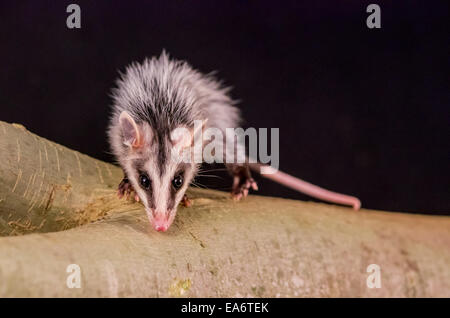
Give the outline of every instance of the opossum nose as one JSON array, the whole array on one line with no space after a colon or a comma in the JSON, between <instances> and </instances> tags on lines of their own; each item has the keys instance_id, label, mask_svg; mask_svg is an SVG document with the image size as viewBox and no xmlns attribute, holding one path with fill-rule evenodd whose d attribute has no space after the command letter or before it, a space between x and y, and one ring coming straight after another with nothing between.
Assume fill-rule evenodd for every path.
<instances>
[{"instance_id":1,"label":"opossum nose","mask_svg":"<svg viewBox=\"0 0 450 318\"><path fill-rule=\"evenodd\" d=\"M152 224L155 230L159 232L165 232L169 228L171 223L166 216L167 215L156 215L153 219L153 220Z\"/></svg>"},{"instance_id":2,"label":"opossum nose","mask_svg":"<svg viewBox=\"0 0 450 318\"><path fill-rule=\"evenodd\" d=\"M159 232L164 232L166 231L168 227L164 225L154 225L154 229Z\"/></svg>"}]
</instances>

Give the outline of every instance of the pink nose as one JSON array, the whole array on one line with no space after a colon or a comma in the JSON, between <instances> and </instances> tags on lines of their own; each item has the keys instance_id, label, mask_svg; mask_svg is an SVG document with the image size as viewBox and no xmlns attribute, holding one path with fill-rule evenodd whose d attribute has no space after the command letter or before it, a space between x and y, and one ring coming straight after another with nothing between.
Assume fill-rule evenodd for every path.
<instances>
[{"instance_id":1,"label":"pink nose","mask_svg":"<svg viewBox=\"0 0 450 318\"><path fill-rule=\"evenodd\" d=\"M154 225L154 229L159 232L165 232L168 228L167 226L163 225Z\"/></svg>"},{"instance_id":2,"label":"pink nose","mask_svg":"<svg viewBox=\"0 0 450 318\"><path fill-rule=\"evenodd\" d=\"M160 217L161 216L156 216L153 220L152 224L155 230L159 232L165 232L169 228L170 224L169 220L164 216Z\"/></svg>"}]
</instances>

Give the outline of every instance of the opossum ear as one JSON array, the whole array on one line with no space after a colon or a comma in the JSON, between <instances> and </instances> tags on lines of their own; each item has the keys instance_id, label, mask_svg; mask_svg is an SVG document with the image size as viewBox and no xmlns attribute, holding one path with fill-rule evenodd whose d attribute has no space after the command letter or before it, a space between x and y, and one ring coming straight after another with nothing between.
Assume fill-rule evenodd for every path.
<instances>
[{"instance_id":1,"label":"opossum ear","mask_svg":"<svg viewBox=\"0 0 450 318\"><path fill-rule=\"evenodd\" d=\"M172 131L170 136L171 138L172 145L177 148L182 149L192 146L197 139L202 138L200 131L201 132L205 126L207 120L195 120L194 123L194 128L178 127Z\"/></svg>"},{"instance_id":2,"label":"opossum ear","mask_svg":"<svg viewBox=\"0 0 450 318\"><path fill-rule=\"evenodd\" d=\"M134 120L127 111L123 111L120 115L119 122L122 132L123 143L128 146L133 148L137 148L142 146L143 142L141 134L138 126Z\"/></svg>"},{"instance_id":3,"label":"opossum ear","mask_svg":"<svg viewBox=\"0 0 450 318\"><path fill-rule=\"evenodd\" d=\"M185 127L177 127L172 131L170 136L171 140L172 146L175 147L182 149L191 145L192 139L191 134L191 130Z\"/></svg>"}]
</instances>

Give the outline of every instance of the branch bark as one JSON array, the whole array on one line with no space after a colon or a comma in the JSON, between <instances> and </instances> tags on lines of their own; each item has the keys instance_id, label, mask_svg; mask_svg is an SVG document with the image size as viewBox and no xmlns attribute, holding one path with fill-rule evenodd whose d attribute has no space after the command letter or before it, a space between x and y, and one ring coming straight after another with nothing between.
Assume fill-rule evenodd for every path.
<instances>
[{"instance_id":1,"label":"branch bark","mask_svg":"<svg viewBox=\"0 0 450 318\"><path fill-rule=\"evenodd\" d=\"M0 296L114 297L119 296L155 297L159 296L220 297L284 297L288 296L309 297L450 297L450 217L415 215L365 210L356 212L349 208L323 204L256 196L252 196L236 204L224 193L209 190L189 189L194 205L189 208L180 207L175 223L166 233L157 233L151 229L140 204L116 200L114 189L122 176L119 169L40 138L17 126L0 123L0 168L0 209L1 227L4 234L33 234L0 238ZM381 288L367 288L367 266L377 263L381 270ZM71 264L78 264L81 270L81 288L68 288L66 283L69 276L65 269ZM11 219L23 226L16 227Z\"/></svg>"},{"instance_id":2,"label":"branch bark","mask_svg":"<svg viewBox=\"0 0 450 318\"><path fill-rule=\"evenodd\" d=\"M118 209L123 209L123 204L116 198L116 192L118 181L123 176L119 168L95 159L40 137L26 130L22 125L0 122L0 235L17 235L38 232L60 231L82 225L102 218Z\"/></svg>"}]
</instances>

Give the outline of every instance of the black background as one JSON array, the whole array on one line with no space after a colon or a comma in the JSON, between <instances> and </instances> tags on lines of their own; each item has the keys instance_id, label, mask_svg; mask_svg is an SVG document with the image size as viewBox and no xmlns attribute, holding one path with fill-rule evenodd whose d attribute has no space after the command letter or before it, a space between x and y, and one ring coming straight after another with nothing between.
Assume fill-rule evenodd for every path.
<instances>
[{"instance_id":1,"label":"black background","mask_svg":"<svg viewBox=\"0 0 450 318\"><path fill-rule=\"evenodd\" d=\"M450 214L449 181L448 106L449 42L448 1L376 1L381 7L381 29L368 29L366 7L371 1L170 1L97 1L11 1L0 4L0 91L0 120L21 123L34 133L98 158L111 161L105 134L110 102L109 92L117 75L130 62L161 53L163 47L175 58L184 59L203 72L218 71L218 76L233 88L232 96L239 100L246 122L244 127L280 127L280 169L327 188L359 197L366 208L428 213ZM261 194L311 200L307 197L258 177ZM66 7L73 2L81 6L81 29L68 29ZM231 179L219 171L220 179L201 177L198 182L217 189L228 189Z\"/></svg>"}]
</instances>

